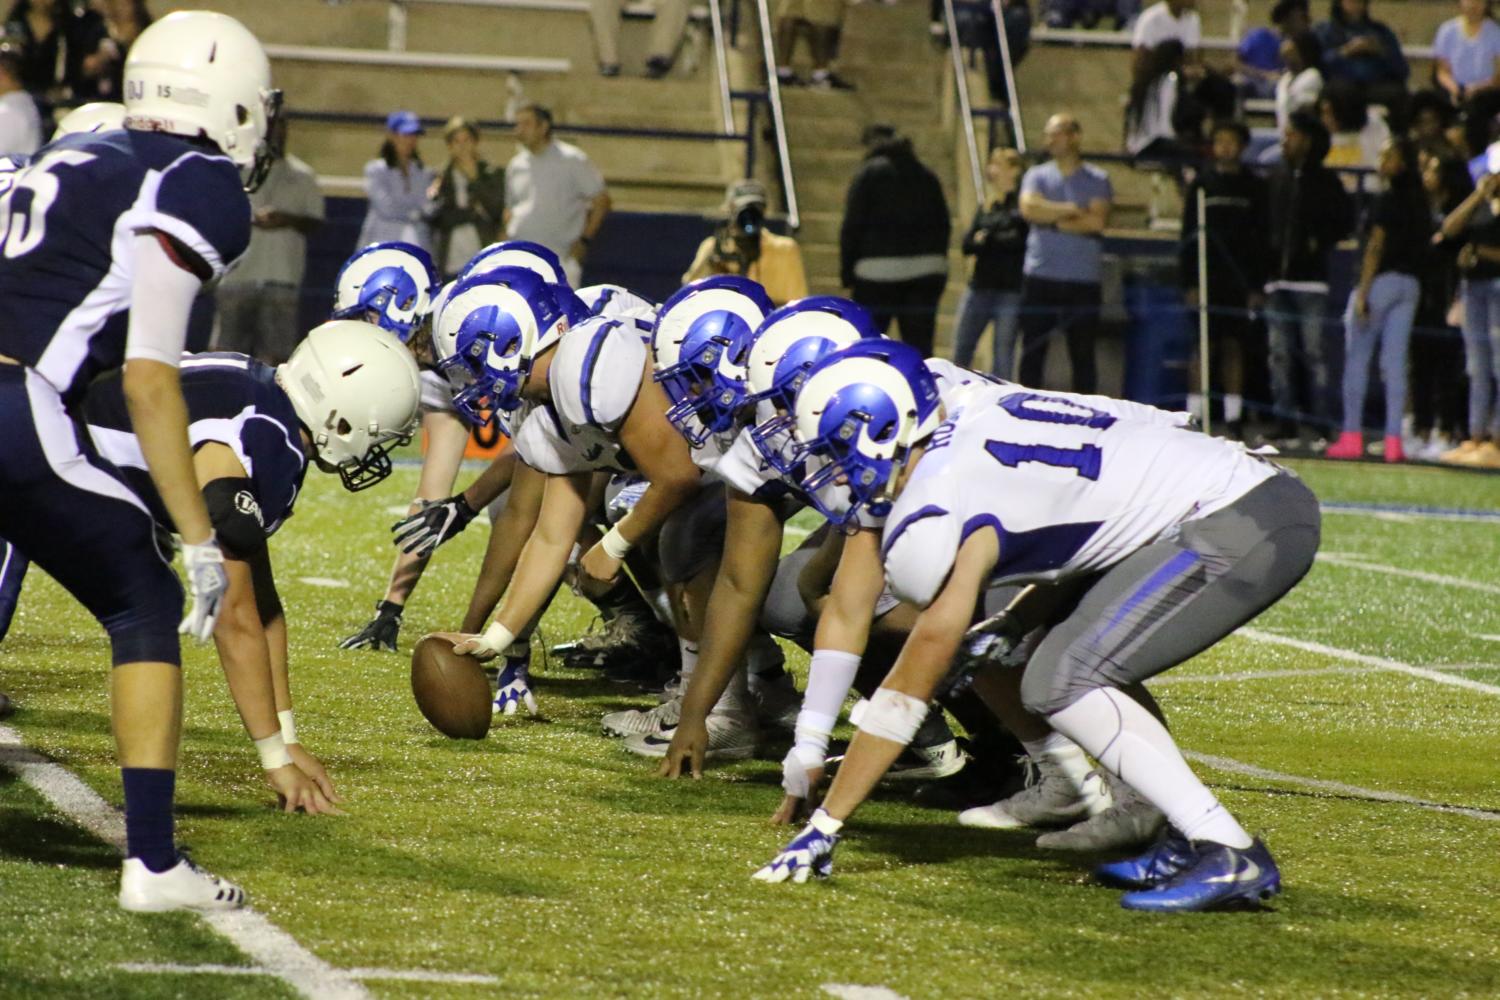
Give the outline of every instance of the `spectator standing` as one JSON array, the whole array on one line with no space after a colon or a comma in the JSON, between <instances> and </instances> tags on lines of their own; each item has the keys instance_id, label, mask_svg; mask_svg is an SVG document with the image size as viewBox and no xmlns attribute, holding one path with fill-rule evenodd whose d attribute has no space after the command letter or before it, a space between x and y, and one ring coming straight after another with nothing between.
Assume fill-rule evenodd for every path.
<instances>
[{"instance_id":1,"label":"spectator standing","mask_svg":"<svg viewBox=\"0 0 1500 1000\"><path fill-rule=\"evenodd\" d=\"M1369 384L1371 362L1377 348L1385 398L1384 461L1391 463L1405 461L1401 433L1407 398L1407 365L1411 333L1420 300L1423 259L1429 253L1433 227L1426 194L1422 186L1416 146L1405 138L1391 140L1381 152L1378 169L1387 186L1373 205L1357 285L1351 293L1345 316L1345 365L1342 382L1343 410L1342 432L1326 453L1328 458L1355 459L1363 457L1363 411Z\"/></svg>"},{"instance_id":2,"label":"spectator standing","mask_svg":"<svg viewBox=\"0 0 1500 1000\"><path fill-rule=\"evenodd\" d=\"M1278 0L1271 10L1269 26L1262 25L1247 32L1236 49L1236 70L1243 93L1247 96L1264 98L1273 96L1276 86L1286 67L1283 54L1284 43L1299 33L1307 31L1311 28L1307 0Z\"/></svg>"},{"instance_id":3,"label":"spectator standing","mask_svg":"<svg viewBox=\"0 0 1500 1000\"><path fill-rule=\"evenodd\" d=\"M1322 49L1312 31L1304 30L1282 41L1282 59L1285 69L1277 81L1275 91L1275 110L1278 131L1284 131L1292 114L1305 108L1316 108L1324 83L1321 65Z\"/></svg>"},{"instance_id":4,"label":"spectator standing","mask_svg":"<svg viewBox=\"0 0 1500 1000\"><path fill-rule=\"evenodd\" d=\"M495 170L478 155L479 132L475 125L462 117L453 117L445 126L444 135L450 159L434 182L429 194L431 202L430 215L435 240L435 261L444 279L454 277L478 251L496 240L503 222L505 202L505 176L503 171Z\"/></svg>"},{"instance_id":5,"label":"spectator standing","mask_svg":"<svg viewBox=\"0 0 1500 1000\"><path fill-rule=\"evenodd\" d=\"M301 339L303 330L299 320L299 304L305 269L307 236L324 221L324 201L314 171L303 161L286 153L286 118L280 118L270 139L274 160L262 185L250 195L253 225L249 247L238 266L230 271L221 282L216 295L220 321L217 348L249 355L269 364L285 362Z\"/></svg>"},{"instance_id":6,"label":"spectator standing","mask_svg":"<svg viewBox=\"0 0 1500 1000\"><path fill-rule=\"evenodd\" d=\"M580 148L552 137L553 118L549 108L530 102L517 109L515 131L521 147L506 166L505 225L508 238L533 241L553 250L562 260L570 283L576 286L580 283L582 263L610 208L610 200L602 175Z\"/></svg>"},{"instance_id":7,"label":"spectator standing","mask_svg":"<svg viewBox=\"0 0 1500 1000\"><path fill-rule=\"evenodd\" d=\"M1200 191L1205 200L1209 327L1212 351L1210 387L1199 387L1222 399L1223 419L1233 436L1242 437L1245 352L1250 332L1250 313L1262 304L1268 252L1264 226L1267 194L1265 182L1245 168L1242 161L1250 140L1248 129L1240 122L1220 122L1213 129L1211 163L1190 184L1184 205L1179 274L1190 306L1199 306L1198 205Z\"/></svg>"},{"instance_id":8,"label":"spectator standing","mask_svg":"<svg viewBox=\"0 0 1500 1000\"><path fill-rule=\"evenodd\" d=\"M688 18L688 0L656 0L646 63L646 76L655 79L665 76L673 66ZM618 76L620 72L619 41L624 0L590 0L590 14L600 74L606 77Z\"/></svg>"},{"instance_id":9,"label":"spectator standing","mask_svg":"<svg viewBox=\"0 0 1500 1000\"><path fill-rule=\"evenodd\" d=\"M1315 31L1324 50L1323 59L1324 75L1330 81L1345 81L1358 87L1369 101L1388 107L1399 120L1404 110L1410 70L1398 38L1388 26L1370 16L1370 0L1331 0L1330 18L1316 26Z\"/></svg>"},{"instance_id":10,"label":"spectator standing","mask_svg":"<svg viewBox=\"0 0 1500 1000\"><path fill-rule=\"evenodd\" d=\"M856 302L868 308L879 330L886 332L894 318L899 324L901 339L928 355L932 354L938 304L946 284L951 218L942 187L935 174L918 160L910 141L888 125L871 125L862 138L867 153L849 188L840 233L841 281Z\"/></svg>"},{"instance_id":11,"label":"spectator standing","mask_svg":"<svg viewBox=\"0 0 1500 1000\"><path fill-rule=\"evenodd\" d=\"M1413 435L1406 449L1408 457L1434 461L1465 437L1465 401L1466 387L1462 341L1449 319L1459 290L1457 255L1463 243L1436 232L1433 251L1423 258L1422 293L1411 359ZM1436 228L1472 194L1474 186L1463 158L1451 151L1436 153L1421 151L1422 180Z\"/></svg>"},{"instance_id":12,"label":"spectator standing","mask_svg":"<svg viewBox=\"0 0 1500 1000\"><path fill-rule=\"evenodd\" d=\"M1456 106L1473 100L1480 99L1487 114L1493 114L1496 107L1496 91L1500 89L1500 26L1490 18L1492 0L1458 0L1459 15L1439 26L1433 45L1436 66L1435 80Z\"/></svg>"},{"instance_id":13,"label":"spectator standing","mask_svg":"<svg viewBox=\"0 0 1500 1000\"><path fill-rule=\"evenodd\" d=\"M1336 244L1351 232L1355 218L1352 201L1335 174L1322 164L1329 147L1329 134L1316 117L1304 110L1292 114L1282 139L1283 160L1270 179L1266 221L1269 243L1268 304L1266 314L1270 345L1270 376L1274 409L1280 423L1272 436L1289 439L1298 437L1297 415L1305 413L1309 418L1303 430L1311 437L1326 433L1328 425L1328 371L1323 346L1323 330L1327 310L1329 257ZM1306 395L1306 410L1298 408L1298 386Z\"/></svg>"},{"instance_id":14,"label":"spectator standing","mask_svg":"<svg viewBox=\"0 0 1500 1000\"><path fill-rule=\"evenodd\" d=\"M1019 204L1022 216L1030 225L1023 271L1020 326L1021 338L1020 382L1027 385L1042 386L1049 335L1056 329L1064 331L1072 370L1072 389L1087 394L1096 390L1095 343L1102 299L1102 239L1112 206L1113 189L1106 171L1081 160L1081 128L1074 115L1062 113L1051 116L1043 131L1051 160L1028 170L1023 179Z\"/></svg>"},{"instance_id":15,"label":"spectator standing","mask_svg":"<svg viewBox=\"0 0 1500 1000\"><path fill-rule=\"evenodd\" d=\"M409 110L391 112L386 119L387 135L377 158L368 162L363 170L368 207L358 240L359 247L378 242L401 241L411 243L431 251L431 235L427 219L427 193L434 179L434 172L423 165L417 149L418 138L424 131L418 116Z\"/></svg>"},{"instance_id":16,"label":"spectator standing","mask_svg":"<svg viewBox=\"0 0 1500 1000\"><path fill-rule=\"evenodd\" d=\"M1330 148L1324 164L1333 168L1344 167L1376 169L1384 146L1391 139L1391 130L1385 119L1385 109L1370 104L1360 89L1346 81L1330 81L1319 98L1319 113L1323 124L1330 134ZM1380 180L1370 174L1364 178L1364 190L1373 194L1380 188ZM1352 191L1360 189L1360 181L1355 175L1348 175L1344 185Z\"/></svg>"},{"instance_id":17,"label":"spectator standing","mask_svg":"<svg viewBox=\"0 0 1500 1000\"><path fill-rule=\"evenodd\" d=\"M35 101L22 86L20 59L14 51L0 49L0 156L31 155L42 145L42 124Z\"/></svg>"},{"instance_id":18,"label":"spectator standing","mask_svg":"<svg viewBox=\"0 0 1500 1000\"><path fill-rule=\"evenodd\" d=\"M765 228L767 197L765 186L755 180L741 180L728 186L724 207L724 217L713 234L700 243L691 266L682 279L684 284L713 275L742 275L760 283L776 306L808 296L808 287L800 248L794 238L777 234Z\"/></svg>"},{"instance_id":19,"label":"spectator standing","mask_svg":"<svg viewBox=\"0 0 1500 1000\"><path fill-rule=\"evenodd\" d=\"M86 3L75 0L17 0L6 19L5 35L21 51L21 74L23 85L37 97L50 103L64 102L94 92L100 67L96 61L85 67L85 61L96 54L107 36L104 19Z\"/></svg>"},{"instance_id":20,"label":"spectator standing","mask_svg":"<svg viewBox=\"0 0 1500 1000\"><path fill-rule=\"evenodd\" d=\"M1443 221L1442 233L1446 238L1464 241L1457 260L1464 277L1462 296L1464 311L1462 328L1465 354L1465 367L1469 382L1467 438L1455 448L1440 457L1444 462L1500 468L1500 175L1486 174L1480 179L1474 193Z\"/></svg>"},{"instance_id":21,"label":"spectator standing","mask_svg":"<svg viewBox=\"0 0 1500 1000\"><path fill-rule=\"evenodd\" d=\"M85 60L85 72L93 81L93 97L99 100L118 102L123 101L123 76L125 59L136 38L153 21L145 0L102 0L97 4L104 18L106 35L93 55Z\"/></svg>"},{"instance_id":22,"label":"spectator standing","mask_svg":"<svg viewBox=\"0 0 1500 1000\"><path fill-rule=\"evenodd\" d=\"M779 0L776 9L774 43L777 61L778 82L786 86L800 86L804 82L796 76L791 64L798 36L806 35L813 63L812 86L823 90L853 90L854 86L833 72L832 63L837 58L847 0Z\"/></svg>"},{"instance_id":23,"label":"spectator standing","mask_svg":"<svg viewBox=\"0 0 1500 1000\"><path fill-rule=\"evenodd\" d=\"M1174 119L1180 95L1179 76L1184 67L1184 51L1181 43L1172 38L1146 51L1144 69L1133 79L1126 105L1124 124L1124 149L1137 159L1180 158L1187 152L1178 140Z\"/></svg>"},{"instance_id":24,"label":"spectator standing","mask_svg":"<svg viewBox=\"0 0 1500 1000\"><path fill-rule=\"evenodd\" d=\"M1020 213L1018 188L1023 169L1022 157L1015 149L999 148L992 151L985 170L990 187L990 204L979 208L961 244L964 254L974 256L974 270L958 308L954 360L959 366L970 367L977 345L991 321L994 325L993 351L990 371L1001 379L1012 380L1022 277L1029 226Z\"/></svg>"}]
</instances>

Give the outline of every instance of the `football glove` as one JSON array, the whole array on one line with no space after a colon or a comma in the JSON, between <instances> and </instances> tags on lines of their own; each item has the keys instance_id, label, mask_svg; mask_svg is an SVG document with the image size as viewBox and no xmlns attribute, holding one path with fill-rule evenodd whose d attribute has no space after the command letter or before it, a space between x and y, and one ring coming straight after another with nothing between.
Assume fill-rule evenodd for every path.
<instances>
[{"instance_id":1,"label":"football glove","mask_svg":"<svg viewBox=\"0 0 1500 1000\"><path fill-rule=\"evenodd\" d=\"M205 642L210 638L225 594L229 585L223 554L216 540L212 536L201 544L183 543L182 551L192 602L190 610L179 626L179 634L190 635L199 642Z\"/></svg>"},{"instance_id":2,"label":"football glove","mask_svg":"<svg viewBox=\"0 0 1500 1000\"><path fill-rule=\"evenodd\" d=\"M796 883L806 882L810 874L821 879L831 875L833 849L840 839L838 834L843 822L834 819L821 808L814 812L807 825L770 863L755 872L752 877L757 880L770 883L778 883L790 880Z\"/></svg>"},{"instance_id":3,"label":"football glove","mask_svg":"<svg viewBox=\"0 0 1500 1000\"><path fill-rule=\"evenodd\" d=\"M403 606L383 600L377 603L375 617L361 629L338 643L340 649L366 649L395 652L397 648L397 639L402 620Z\"/></svg>"},{"instance_id":4,"label":"football glove","mask_svg":"<svg viewBox=\"0 0 1500 1000\"><path fill-rule=\"evenodd\" d=\"M492 715L512 715L517 714L518 705L524 705L529 715L535 716L538 711L537 701L529 687L529 678L526 668L528 658L507 657L505 665L500 671L497 679L498 687L492 708Z\"/></svg>"},{"instance_id":5,"label":"football glove","mask_svg":"<svg viewBox=\"0 0 1500 1000\"><path fill-rule=\"evenodd\" d=\"M461 493L442 501L419 501L419 509L393 525L394 544L405 553L425 557L429 556L436 548L461 532L477 514Z\"/></svg>"}]
</instances>

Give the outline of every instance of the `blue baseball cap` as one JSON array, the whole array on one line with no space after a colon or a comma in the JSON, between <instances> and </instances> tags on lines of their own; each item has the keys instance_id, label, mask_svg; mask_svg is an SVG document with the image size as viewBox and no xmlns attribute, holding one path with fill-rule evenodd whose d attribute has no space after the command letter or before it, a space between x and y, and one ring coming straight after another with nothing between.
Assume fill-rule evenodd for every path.
<instances>
[{"instance_id":1,"label":"blue baseball cap","mask_svg":"<svg viewBox=\"0 0 1500 1000\"><path fill-rule=\"evenodd\" d=\"M402 135L413 135L422 134L424 130L419 118L414 112L407 110L398 110L390 113L386 120L386 127L388 131Z\"/></svg>"}]
</instances>

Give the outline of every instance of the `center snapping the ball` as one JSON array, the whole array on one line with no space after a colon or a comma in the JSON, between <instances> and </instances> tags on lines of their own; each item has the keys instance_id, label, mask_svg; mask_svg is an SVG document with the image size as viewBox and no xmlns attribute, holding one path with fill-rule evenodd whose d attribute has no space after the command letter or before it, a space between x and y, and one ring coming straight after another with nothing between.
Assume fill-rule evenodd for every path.
<instances>
[{"instance_id":1,"label":"center snapping the ball","mask_svg":"<svg viewBox=\"0 0 1500 1000\"><path fill-rule=\"evenodd\" d=\"M473 657L455 653L449 640L429 634L417 642L412 653L411 678L413 694L424 717L439 731L452 738L483 739L490 729L492 694L488 679L479 661Z\"/></svg>"}]
</instances>

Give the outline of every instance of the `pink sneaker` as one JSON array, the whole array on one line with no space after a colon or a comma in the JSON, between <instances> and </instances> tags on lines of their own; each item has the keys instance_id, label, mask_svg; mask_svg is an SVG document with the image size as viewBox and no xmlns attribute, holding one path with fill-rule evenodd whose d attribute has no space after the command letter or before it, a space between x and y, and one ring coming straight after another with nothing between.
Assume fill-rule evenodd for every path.
<instances>
[{"instance_id":1,"label":"pink sneaker","mask_svg":"<svg viewBox=\"0 0 1500 1000\"><path fill-rule=\"evenodd\" d=\"M1387 435L1384 439L1384 462L1389 463L1400 463L1405 461L1403 443L1400 436Z\"/></svg>"},{"instance_id":2,"label":"pink sneaker","mask_svg":"<svg viewBox=\"0 0 1500 1000\"><path fill-rule=\"evenodd\" d=\"M1344 431L1339 436L1337 440L1325 450L1325 457L1330 459L1353 460L1363 458L1363 439L1360 431Z\"/></svg>"}]
</instances>

